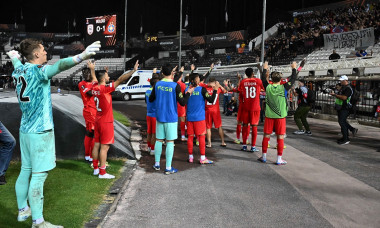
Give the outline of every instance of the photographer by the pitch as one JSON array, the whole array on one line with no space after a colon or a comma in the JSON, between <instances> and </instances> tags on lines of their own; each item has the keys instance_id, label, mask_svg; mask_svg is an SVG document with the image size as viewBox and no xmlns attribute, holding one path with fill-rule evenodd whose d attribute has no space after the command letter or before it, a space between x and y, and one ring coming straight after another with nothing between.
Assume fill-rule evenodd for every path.
<instances>
[{"instance_id":1,"label":"photographer by the pitch","mask_svg":"<svg viewBox=\"0 0 380 228\"><path fill-rule=\"evenodd\" d=\"M347 121L347 119L350 113L349 108L350 108L348 104L352 95L353 95L353 90L350 86L348 80L348 76L344 75L339 78L339 80L342 86L341 91L336 94L333 92L330 93L330 95L336 97L335 104L335 109L337 110L338 114L338 122L341 128L342 138L337 140L337 143L341 145L349 144L350 140L348 136L348 131L349 129L352 133L354 137L358 130L358 129L352 127Z\"/></svg>"}]
</instances>

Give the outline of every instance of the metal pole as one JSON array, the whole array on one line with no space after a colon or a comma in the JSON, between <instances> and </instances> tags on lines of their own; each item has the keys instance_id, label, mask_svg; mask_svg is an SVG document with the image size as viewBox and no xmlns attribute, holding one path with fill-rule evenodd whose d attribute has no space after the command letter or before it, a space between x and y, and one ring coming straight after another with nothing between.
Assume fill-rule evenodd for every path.
<instances>
[{"instance_id":1,"label":"metal pole","mask_svg":"<svg viewBox=\"0 0 380 228\"><path fill-rule=\"evenodd\" d=\"M265 27L266 11L266 0L263 0L263 9L262 26L262 34L261 38L262 36L261 53L261 62L264 62L264 39Z\"/></svg>"},{"instance_id":2,"label":"metal pole","mask_svg":"<svg viewBox=\"0 0 380 228\"><path fill-rule=\"evenodd\" d=\"M124 23L125 21L124 32L124 71L126 71L126 35L127 19L127 1L129 0L125 0L125 18Z\"/></svg>"},{"instance_id":3,"label":"metal pole","mask_svg":"<svg viewBox=\"0 0 380 228\"><path fill-rule=\"evenodd\" d=\"M183 1L181 0L180 3L180 30L179 45L179 60L178 69L182 68L181 67L181 58L182 46L181 48L182 42L182 3Z\"/></svg>"}]
</instances>

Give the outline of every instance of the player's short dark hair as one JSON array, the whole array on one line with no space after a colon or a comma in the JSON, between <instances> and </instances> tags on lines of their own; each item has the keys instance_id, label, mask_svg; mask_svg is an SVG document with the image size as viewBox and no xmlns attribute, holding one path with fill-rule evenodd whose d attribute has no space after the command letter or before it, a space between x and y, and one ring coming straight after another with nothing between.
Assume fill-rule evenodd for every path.
<instances>
[{"instance_id":1,"label":"player's short dark hair","mask_svg":"<svg viewBox=\"0 0 380 228\"><path fill-rule=\"evenodd\" d=\"M168 64L164 65L163 64L161 71L161 73L165 76L170 76L172 72L172 69L170 65Z\"/></svg>"},{"instance_id":2,"label":"player's short dark hair","mask_svg":"<svg viewBox=\"0 0 380 228\"><path fill-rule=\"evenodd\" d=\"M25 57L28 60L33 60L34 58L33 53L35 50L40 48L40 44L42 44L42 40L40 40L33 38L28 38L21 41L20 46L20 51L21 55Z\"/></svg>"},{"instance_id":3,"label":"player's short dark hair","mask_svg":"<svg viewBox=\"0 0 380 228\"><path fill-rule=\"evenodd\" d=\"M104 77L107 72L104 70L97 70L96 72L95 70L95 74L96 76L98 81L101 81Z\"/></svg>"},{"instance_id":4,"label":"player's short dark hair","mask_svg":"<svg viewBox=\"0 0 380 228\"><path fill-rule=\"evenodd\" d=\"M86 67L82 69L82 77L83 77L85 81L91 81L91 70L87 67Z\"/></svg>"},{"instance_id":5,"label":"player's short dark hair","mask_svg":"<svg viewBox=\"0 0 380 228\"><path fill-rule=\"evenodd\" d=\"M274 83L276 83L280 81L281 79L281 73L276 71L272 73L271 78Z\"/></svg>"},{"instance_id":6,"label":"player's short dark hair","mask_svg":"<svg viewBox=\"0 0 380 228\"><path fill-rule=\"evenodd\" d=\"M189 75L186 75L184 79L186 83L188 80L189 82Z\"/></svg>"},{"instance_id":7,"label":"player's short dark hair","mask_svg":"<svg viewBox=\"0 0 380 228\"><path fill-rule=\"evenodd\" d=\"M253 75L253 69L251 68L247 68L245 71L246 76L248 77L252 77Z\"/></svg>"},{"instance_id":8,"label":"player's short dark hair","mask_svg":"<svg viewBox=\"0 0 380 228\"><path fill-rule=\"evenodd\" d=\"M214 77L210 77L209 79L209 83L214 82L216 82L216 78Z\"/></svg>"},{"instance_id":9,"label":"player's short dark hair","mask_svg":"<svg viewBox=\"0 0 380 228\"><path fill-rule=\"evenodd\" d=\"M159 80L159 76L157 75L153 75L151 79L150 80L150 84L153 88L155 85Z\"/></svg>"},{"instance_id":10,"label":"player's short dark hair","mask_svg":"<svg viewBox=\"0 0 380 228\"><path fill-rule=\"evenodd\" d=\"M190 73L189 79L190 83L194 82L197 77L199 77L201 76L197 73L192 73L191 75Z\"/></svg>"}]
</instances>

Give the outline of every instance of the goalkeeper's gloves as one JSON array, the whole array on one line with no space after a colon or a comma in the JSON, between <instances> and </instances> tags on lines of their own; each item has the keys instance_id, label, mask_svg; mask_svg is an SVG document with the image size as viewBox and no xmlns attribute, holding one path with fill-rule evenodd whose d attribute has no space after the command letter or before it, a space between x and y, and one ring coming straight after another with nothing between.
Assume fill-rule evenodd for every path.
<instances>
[{"instance_id":1,"label":"goalkeeper's gloves","mask_svg":"<svg viewBox=\"0 0 380 228\"><path fill-rule=\"evenodd\" d=\"M96 41L90 45L80 54L73 57L73 58L76 63L80 63L82 61L88 59L92 56L96 54L96 51L99 51L101 46L100 41Z\"/></svg>"},{"instance_id":2,"label":"goalkeeper's gloves","mask_svg":"<svg viewBox=\"0 0 380 228\"><path fill-rule=\"evenodd\" d=\"M14 50L12 50L6 53L9 57L11 60L15 58L19 59L21 57L18 51Z\"/></svg>"}]
</instances>

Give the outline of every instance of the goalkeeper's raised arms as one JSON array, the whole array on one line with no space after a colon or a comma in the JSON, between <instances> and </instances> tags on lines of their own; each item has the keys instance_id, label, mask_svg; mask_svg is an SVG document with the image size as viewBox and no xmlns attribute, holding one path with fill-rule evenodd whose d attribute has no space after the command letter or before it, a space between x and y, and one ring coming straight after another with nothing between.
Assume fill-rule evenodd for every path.
<instances>
[{"instance_id":1,"label":"goalkeeper's raised arms","mask_svg":"<svg viewBox=\"0 0 380 228\"><path fill-rule=\"evenodd\" d=\"M90 45L80 54L73 57L73 60L77 63L79 63L84 60L88 59L92 56L96 54L96 51L99 51L101 46L101 45L100 41L96 41Z\"/></svg>"},{"instance_id":2,"label":"goalkeeper's raised arms","mask_svg":"<svg viewBox=\"0 0 380 228\"><path fill-rule=\"evenodd\" d=\"M14 50L12 50L6 53L9 57L11 60L14 67L15 68L20 67L18 66L22 65L21 61L19 60L21 57L18 51Z\"/></svg>"}]
</instances>

